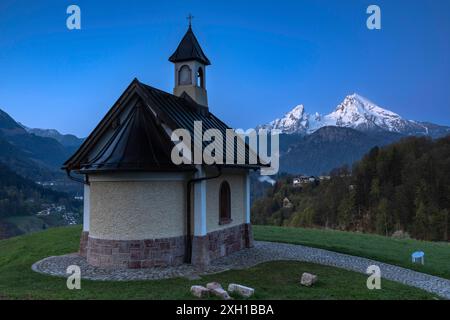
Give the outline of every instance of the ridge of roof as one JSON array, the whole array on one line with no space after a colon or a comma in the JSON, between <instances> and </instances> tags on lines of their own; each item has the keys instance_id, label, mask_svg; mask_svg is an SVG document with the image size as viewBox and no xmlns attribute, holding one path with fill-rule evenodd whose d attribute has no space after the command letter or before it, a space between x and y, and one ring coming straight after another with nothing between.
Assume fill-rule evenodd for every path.
<instances>
[{"instance_id":1,"label":"ridge of roof","mask_svg":"<svg viewBox=\"0 0 450 320\"><path fill-rule=\"evenodd\" d=\"M123 170L156 170L165 168L167 170L176 170L167 160L167 156L162 156L161 161L147 161L152 150L158 149L167 155L168 150L162 148L168 147L173 144L164 135L168 133L162 131L161 122L165 123L169 129L174 130L180 128L184 128L194 135L194 121L202 121L202 130L217 129L225 134L226 130L231 128L207 109L196 104L188 95L178 96L145 84L135 78L79 148L63 165L63 169L68 171L75 170L83 173L110 170L114 171ZM125 106L129 103L135 94L139 95L142 110L135 110L133 121L124 121L113 133L122 137L109 138L107 144L111 143L116 146L123 146L116 150L111 148L99 150L93 157L87 158L100 139L111 127ZM127 149L125 141L133 141L137 139L143 142L138 144L146 145L148 150L141 151L146 156L141 158L146 164L126 160L139 158L132 149ZM148 137L154 136L165 143L157 143L154 147ZM152 134L148 135L144 129L144 123L148 123L151 128ZM244 151L244 157L247 158L251 152L247 145ZM239 167L260 167L260 163L254 166L247 164ZM135 123L134 128L140 128L135 132L131 124ZM132 135L140 138L130 139ZM236 149L235 157L240 152ZM136 104L130 108L137 108ZM110 159L122 159L117 161ZM188 167L178 169L188 169Z\"/></svg>"},{"instance_id":2,"label":"ridge of roof","mask_svg":"<svg viewBox=\"0 0 450 320\"><path fill-rule=\"evenodd\" d=\"M130 112L126 118L104 145L88 162L80 164L82 167L81 172L89 171L122 170L146 170L150 171L157 170L185 170L193 166L177 166L171 162L171 151L174 144L167 135L163 128L157 123L157 119L153 117L150 110L141 103L138 103L132 107Z\"/></svg>"}]
</instances>

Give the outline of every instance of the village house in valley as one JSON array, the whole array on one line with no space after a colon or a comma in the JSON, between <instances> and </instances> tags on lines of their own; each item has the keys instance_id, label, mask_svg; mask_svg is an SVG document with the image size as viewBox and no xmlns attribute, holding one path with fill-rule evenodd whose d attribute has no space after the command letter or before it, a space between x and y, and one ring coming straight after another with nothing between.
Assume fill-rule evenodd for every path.
<instances>
[{"instance_id":1,"label":"village house in valley","mask_svg":"<svg viewBox=\"0 0 450 320\"><path fill-rule=\"evenodd\" d=\"M170 156L175 143L170 139L173 131L180 128L186 129L194 135L194 121L202 121L203 130L214 128L224 133L229 127L210 112L206 88L206 68L210 63L190 27L176 50L168 60L174 64L175 83L173 94L154 88L134 79L75 154L62 166L72 178L74 172L84 176L84 220L80 251L90 265L101 267L145 268L190 263L201 266L207 265L211 260L251 246L253 241L250 219L250 186L249 171L259 169L259 165L237 164L187 164L175 165ZM245 157L251 152L246 144Z\"/></svg>"},{"instance_id":2,"label":"village house in valley","mask_svg":"<svg viewBox=\"0 0 450 320\"><path fill-rule=\"evenodd\" d=\"M296 187L301 187L302 185L313 184L317 184L319 180L319 179L313 176L306 176L303 175L293 178L292 183L293 186ZM321 178L320 180L322 180Z\"/></svg>"}]
</instances>

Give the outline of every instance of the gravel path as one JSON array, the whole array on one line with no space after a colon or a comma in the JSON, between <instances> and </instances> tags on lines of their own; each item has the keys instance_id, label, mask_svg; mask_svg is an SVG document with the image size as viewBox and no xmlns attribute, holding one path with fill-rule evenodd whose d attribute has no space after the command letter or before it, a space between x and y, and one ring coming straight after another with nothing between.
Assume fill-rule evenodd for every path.
<instances>
[{"instance_id":1,"label":"gravel path","mask_svg":"<svg viewBox=\"0 0 450 320\"><path fill-rule=\"evenodd\" d=\"M383 278L419 288L438 295L450 300L450 280L445 279L380 262L364 258L299 245L270 242L255 241L255 247L237 252L231 255L216 260L205 270L201 270L189 265L183 265L174 267L143 269L100 269L88 265L85 259L76 254L52 257L36 262L32 267L33 271L52 275L66 277L66 270L69 265L76 265L80 266L83 279L111 281L150 280L178 277L185 277L189 279L197 279L202 275L220 272L227 270L247 268L263 262L282 260L291 260L308 262L331 266L366 274L367 267L371 265L377 265L380 269Z\"/></svg>"},{"instance_id":2,"label":"gravel path","mask_svg":"<svg viewBox=\"0 0 450 320\"><path fill-rule=\"evenodd\" d=\"M206 270L202 270L187 264L171 267L159 267L144 269L104 269L95 267L88 265L86 259L76 253L59 256L54 256L46 258L37 262L32 265L32 270L39 273L62 277L67 277L66 271L68 266L75 265L80 267L82 279L105 281L127 281L150 280L171 279L169 278L184 277L190 279L199 279L201 274L221 272L227 270L226 267L216 266L211 266Z\"/></svg>"}]
</instances>

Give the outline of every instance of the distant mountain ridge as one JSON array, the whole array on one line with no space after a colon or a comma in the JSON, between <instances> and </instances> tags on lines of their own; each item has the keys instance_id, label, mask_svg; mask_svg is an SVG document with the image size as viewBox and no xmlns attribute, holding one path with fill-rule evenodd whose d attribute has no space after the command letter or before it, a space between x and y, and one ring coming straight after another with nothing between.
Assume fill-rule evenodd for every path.
<instances>
[{"instance_id":1,"label":"distant mountain ridge","mask_svg":"<svg viewBox=\"0 0 450 320\"><path fill-rule=\"evenodd\" d=\"M11 116L4 111L0 109L0 161L10 168L13 171L26 178L36 182L58 182L59 187L67 191L67 187L71 190L77 190L80 186L75 186L74 183L67 179L64 172L60 169L63 163L74 151L81 144L83 140L72 135L62 135L58 131L54 130L30 129L14 120Z\"/></svg>"},{"instance_id":2,"label":"distant mountain ridge","mask_svg":"<svg viewBox=\"0 0 450 320\"><path fill-rule=\"evenodd\" d=\"M77 147L81 145L84 140L84 139L78 137L72 134L61 134L60 132L55 129L47 129L33 128L29 128L21 124L25 130L29 133L34 134L34 135L46 138L50 138L54 139L60 143L64 146L69 147Z\"/></svg>"},{"instance_id":3,"label":"distant mountain ridge","mask_svg":"<svg viewBox=\"0 0 450 320\"><path fill-rule=\"evenodd\" d=\"M356 161L360 160L362 156L372 148L376 146L384 146L402 139L403 135L393 132L385 132L369 133L356 130L351 128L331 126L327 126L321 128L309 135L287 134L282 134L280 138L280 172L284 172L296 174L318 175L327 174L332 170L338 167L345 165L351 166Z\"/></svg>"},{"instance_id":4,"label":"distant mountain ridge","mask_svg":"<svg viewBox=\"0 0 450 320\"><path fill-rule=\"evenodd\" d=\"M351 166L374 146L383 146L397 141L406 136L428 136L434 138L450 135L450 127L425 122L406 120L396 113L381 107L358 94L355 93L347 96L331 113L324 115L318 113L308 114L303 105L298 105L284 116L258 128L281 131L280 144L280 172L314 175L326 174L335 168L345 165Z\"/></svg>"},{"instance_id":5,"label":"distant mountain ridge","mask_svg":"<svg viewBox=\"0 0 450 320\"><path fill-rule=\"evenodd\" d=\"M406 120L394 112L383 108L358 94L347 95L344 100L331 113L324 116L318 113L312 114L306 113L304 105L299 105L282 117L259 127L269 129L277 129L286 134L295 134L306 135L311 134L321 128L328 126L332 126L350 128L365 132L375 132L384 131L397 133L405 135L423 135L430 136L434 138L450 134L450 127L425 122Z\"/></svg>"},{"instance_id":6,"label":"distant mountain ridge","mask_svg":"<svg viewBox=\"0 0 450 320\"><path fill-rule=\"evenodd\" d=\"M0 239L6 238L27 232L41 230L50 226L63 225L79 222L80 218L81 202L72 196L76 194L81 194L82 190L81 184L71 181L60 168L62 164L71 154L76 146L77 140L72 140L67 143L58 141L58 136L51 129L46 137L32 132L17 122L4 111L0 109Z\"/></svg>"},{"instance_id":7,"label":"distant mountain ridge","mask_svg":"<svg viewBox=\"0 0 450 320\"><path fill-rule=\"evenodd\" d=\"M0 131L4 134L8 135L24 133L27 131L19 124L7 113L1 109L0 110Z\"/></svg>"}]
</instances>

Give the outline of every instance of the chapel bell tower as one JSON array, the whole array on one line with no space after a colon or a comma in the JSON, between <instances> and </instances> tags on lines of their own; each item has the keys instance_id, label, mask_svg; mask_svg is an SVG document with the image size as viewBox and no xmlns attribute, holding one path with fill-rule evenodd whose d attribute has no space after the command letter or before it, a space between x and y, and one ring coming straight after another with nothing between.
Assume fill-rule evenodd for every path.
<instances>
[{"instance_id":1,"label":"chapel bell tower","mask_svg":"<svg viewBox=\"0 0 450 320\"><path fill-rule=\"evenodd\" d=\"M169 61L174 63L175 71L175 78L174 95L180 96L185 92L196 102L201 105L206 107L208 106L206 86L206 66L211 64L201 48L192 30L191 21L193 17L189 14L189 26L187 31L174 53L170 56Z\"/></svg>"}]
</instances>

